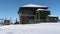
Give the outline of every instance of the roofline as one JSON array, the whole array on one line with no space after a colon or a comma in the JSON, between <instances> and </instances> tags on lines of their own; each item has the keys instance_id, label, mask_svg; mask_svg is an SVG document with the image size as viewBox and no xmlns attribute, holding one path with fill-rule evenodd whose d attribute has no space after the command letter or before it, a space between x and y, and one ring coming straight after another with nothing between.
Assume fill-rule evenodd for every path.
<instances>
[{"instance_id":1,"label":"roofline","mask_svg":"<svg viewBox=\"0 0 60 34\"><path fill-rule=\"evenodd\" d=\"M37 8L40 9L38 8L44 9L48 9L48 7L19 7L22 8Z\"/></svg>"},{"instance_id":2,"label":"roofline","mask_svg":"<svg viewBox=\"0 0 60 34\"><path fill-rule=\"evenodd\" d=\"M30 8L38 8L38 7L27 7ZM47 5L45 8L48 7ZM22 5L21 7L23 8ZM40 8L42 7L39 7L39 9Z\"/></svg>"}]
</instances>

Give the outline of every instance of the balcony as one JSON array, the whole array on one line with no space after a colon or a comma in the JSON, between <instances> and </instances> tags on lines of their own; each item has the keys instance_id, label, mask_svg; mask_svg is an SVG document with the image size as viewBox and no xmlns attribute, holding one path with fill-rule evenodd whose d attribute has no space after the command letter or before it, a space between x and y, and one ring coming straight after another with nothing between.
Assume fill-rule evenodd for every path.
<instances>
[{"instance_id":1,"label":"balcony","mask_svg":"<svg viewBox=\"0 0 60 34\"><path fill-rule=\"evenodd\" d=\"M46 22L46 19L21 19L21 23L27 23L25 24L30 23L35 23Z\"/></svg>"},{"instance_id":2,"label":"balcony","mask_svg":"<svg viewBox=\"0 0 60 34\"><path fill-rule=\"evenodd\" d=\"M36 15L28 14L21 14L21 16L34 16Z\"/></svg>"}]
</instances>

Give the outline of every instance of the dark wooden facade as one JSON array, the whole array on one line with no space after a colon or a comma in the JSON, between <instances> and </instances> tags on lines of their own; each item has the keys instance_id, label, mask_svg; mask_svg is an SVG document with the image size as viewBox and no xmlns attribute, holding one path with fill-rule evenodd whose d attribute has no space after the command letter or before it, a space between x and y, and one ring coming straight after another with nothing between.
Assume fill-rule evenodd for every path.
<instances>
[{"instance_id":1,"label":"dark wooden facade","mask_svg":"<svg viewBox=\"0 0 60 34\"><path fill-rule=\"evenodd\" d=\"M34 8L29 7L31 8L26 7L28 8L23 8L21 7L19 11L20 17L20 23L25 23L23 24L28 23L26 24L33 23L37 23L42 22L46 22L46 16L51 14L49 13L51 12L47 11L43 10L45 11L35 11L39 8L36 8L32 7ZM22 8L22 9L21 10L21 8ZM47 10L47 9L46 8L46 10Z\"/></svg>"}]
</instances>

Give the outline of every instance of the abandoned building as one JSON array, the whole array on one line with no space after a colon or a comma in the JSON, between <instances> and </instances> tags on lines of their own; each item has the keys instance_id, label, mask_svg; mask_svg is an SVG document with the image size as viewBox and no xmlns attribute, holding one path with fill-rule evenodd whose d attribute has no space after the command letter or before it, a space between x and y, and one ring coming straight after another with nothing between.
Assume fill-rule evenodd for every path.
<instances>
[{"instance_id":1,"label":"abandoned building","mask_svg":"<svg viewBox=\"0 0 60 34\"><path fill-rule=\"evenodd\" d=\"M57 22L58 18L58 17L47 16L52 14L50 14L50 9L49 11L48 6L43 6L31 4L27 4L29 5L25 5L20 7L18 12L20 20L20 24L30 24L35 23L48 22Z\"/></svg>"},{"instance_id":2,"label":"abandoned building","mask_svg":"<svg viewBox=\"0 0 60 34\"><path fill-rule=\"evenodd\" d=\"M10 25L10 20L4 20L3 26L4 25Z\"/></svg>"}]
</instances>

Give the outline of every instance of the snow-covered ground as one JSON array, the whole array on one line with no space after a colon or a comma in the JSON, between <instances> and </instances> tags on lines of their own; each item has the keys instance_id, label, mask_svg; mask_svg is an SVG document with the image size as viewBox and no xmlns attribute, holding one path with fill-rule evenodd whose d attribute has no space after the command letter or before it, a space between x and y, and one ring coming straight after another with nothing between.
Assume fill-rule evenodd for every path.
<instances>
[{"instance_id":1,"label":"snow-covered ground","mask_svg":"<svg viewBox=\"0 0 60 34\"><path fill-rule=\"evenodd\" d=\"M20 25L22 24L15 25L11 25L1 26L0 29L0 34L60 34L60 23L40 23L38 24L30 24Z\"/></svg>"}]
</instances>

